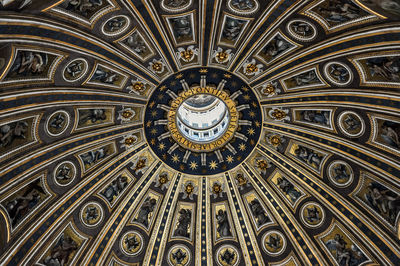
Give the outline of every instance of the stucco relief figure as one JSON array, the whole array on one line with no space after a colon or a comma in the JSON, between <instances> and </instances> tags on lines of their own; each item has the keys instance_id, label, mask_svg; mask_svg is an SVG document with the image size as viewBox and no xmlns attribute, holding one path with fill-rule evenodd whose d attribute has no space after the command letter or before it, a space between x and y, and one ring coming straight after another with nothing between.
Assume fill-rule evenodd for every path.
<instances>
[{"instance_id":1,"label":"stucco relief figure","mask_svg":"<svg viewBox=\"0 0 400 266\"><path fill-rule=\"evenodd\" d=\"M46 193L43 188L39 180L30 184L20 192L17 192L16 196L13 197L4 204L9 215L11 222L12 226L14 227L25 217L30 214L30 213L38 204L44 200Z\"/></svg>"},{"instance_id":2,"label":"stucco relief figure","mask_svg":"<svg viewBox=\"0 0 400 266\"><path fill-rule=\"evenodd\" d=\"M131 252L135 252L140 245L141 245L140 238L135 235L131 235L130 237L129 235L124 239L124 244L125 242L126 246L127 251Z\"/></svg>"},{"instance_id":3,"label":"stucco relief figure","mask_svg":"<svg viewBox=\"0 0 400 266\"><path fill-rule=\"evenodd\" d=\"M157 202L157 200L153 198L147 197L140 208L139 212L137 216L134 220L136 222L141 224L147 228L148 227L150 222L150 218L155 209Z\"/></svg>"},{"instance_id":4,"label":"stucco relief figure","mask_svg":"<svg viewBox=\"0 0 400 266\"><path fill-rule=\"evenodd\" d=\"M302 194L298 191L290 181L284 177L279 177L278 179L277 177L277 182L276 184L281 191L287 196L288 196L291 202L294 203L300 198Z\"/></svg>"},{"instance_id":5,"label":"stucco relief figure","mask_svg":"<svg viewBox=\"0 0 400 266\"><path fill-rule=\"evenodd\" d=\"M188 5L189 0L165 0L165 5L166 7L175 8L182 7L186 5L187 3Z\"/></svg>"},{"instance_id":6,"label":"stucco relief figure","mask_svg":"<svg viewBox=\"0 0 400 266\"><path fill-rule=\"evenodd\" d=\"M393 226L400 211L400 195L380 184L376 182L372 182L368 184L365 192L360 195L364 197L364 201L373 209L382 216L386 218Z\"/></svg>"},{"instance_id":7,"label":"stucco relief figure","mask_svg":"<svg viewBox=\"0 0 400 266\"><path fill-rule=\"evenodd\" d=\"M333 255L337 263L341 266L354 266L359 265L366 261L367 259L360 249L355 245L353 243L349 243L345 240L343 236L339 234L335 234L334 237L325 242L326 246ZM347 245L351 245L350 247Z\"/></svg>"},{"instance_id":8,"label":"stucco relief figure","mask_svg":"<svg viewBox=\"0 0 400 266\"><path fill-rule=\"evenodd\" d=\"M112 71L108 69L105 69L99 66L94 73L90 81L93 82L93 81L108 84L115 84L120 78L119 74L115 73Z\"/></svg>"},{"instance_id":9,"label":"stucco relief figure","mask_svg":"<svg viewBox=\"0 0 400 266\"><path fill-rule=\"evenodd\" d=\"M238 39L242 30L245 25L246 21L233 18L229 17L226 17L225 23L222 34L222 37L229 41L234 42Z\"/></svg>"},{"instance_id":10,"label":"stucco relief figure","mask_svg":"<svg viewBox=\"0 0 400 266\"><path fill-rule=\"evenodd\" d=\"M305 220L312 224L317 223L321 220L321 214L317 207L313 205L311 206L306 208L306 215L304 216Z\"/></svg>"},{"instance_id":11,"label":"stucco relief figure","mask_svg":"<svg viewBox=\"0 0 400 266\"><path fill-rule=\"evenodd\" d=\"M88 152L80 155L81 158L85 165L86 166L91 166L98 162L99 160L103 159L108 156L108 152L107 148L103 147L100 148L95 150L93 150Z\"/></svg>"},{"instance_id":12,"label":"stucco relief figure","mask_svg":"<svg viewBox=\"0 0 400 266\"><path fill-rule=\"evenodd\" d=\"M174 262L177 263L174 265L185 265L185 263L184 263L187 259L187 255L186 251L180 248L179 247L176 251L171 253L171 257Z\"/></svg>"},{"instance_id":13,"label":"stucco relief figure","mask_svg":"<svg viewBox=\"0 0 400 266\"><path fill-rule=\"evenodd\" d=\"M348 22L355 19L360 18L363 14L362 9L351 1L349 0L332 0L328 1L324 1L327 3L325 5L321 5L317 7L317 12L322 15L323 18L332 24L336 24Z\"/></svg>"},{"instance_id":14,"label":"stucco relief figure","mask_svg":"<svg viewBox=\"0 0 400 266\"><path fill-rule=\"evenodd\" d=\"M256 4L255 1L256 0L232 0L231 3L232 6L240 10L246 11L247 10L254 8Z\"/></svg>"},{"instance_id":15,"label":"stucco relief figure","mask_svg":"<svg viewBox=\"0 0 400 266\"><path fill-rule=\"evenodd\" d=\"M84 17L89 19L92 15L94 13L99 10L99 8L103 5L103 1L106 1L104 0L69 0L64 5L65 9L66 9Z\"/></svg>"},{"instance_id":16,"label":"stucco relief figure","mask_svg":"<svg viewBox=\"0 0 400 266\"><path fill-rule=\"evenodd\" d=\"M179 216L178 220L177 227L174 233L174 236L179 236L183 237L190 238L190 228L192 216L192 212L190 209L186 209L182 208L183 209L179 210Z\"/></svg>"},{"instance_id":17,"label":"stucco relief figure","mask_svg":"<svg viewBox=\"0 0 400 266\"><path fill-rule=\"evenodd\" d=\"M300 116L301 120L306 122L318 124L328 126L330 126L330 116L331 112L330 111L320 110L303 110L305 111L301 111Z\"/></svg>"},{"instance_id":18,"label":"stucco relief figure","mask_svg":"<svg viewBox=\"0 0 400 266\"><path fill-rule=\"evenodd\" d=\"M50 119L49 124L50 127L56 130L59 129L63 127L66 119L64 114L63 113L59 113Z\"/></svg>"},{"instance_id":19,"label":"stucco relief figure","mask_svg":"<svg viewBox=\"0 0 400 266\"><path fill-rule=\"evenodd\" d=\"M330 76L332 78L338 83L340 84L349 82L350 76L349 70L343 66L338 64L330 64L328 68L328 73Z\"/></svg>"},{"instance_id":20,"label":"stucco relief figure","mask_svg":"<svg viewBox=\"0 0 400 266\"><path fill-rule=\"evenodd\" d=\"M31 5L33 1L31 0L2 0L4 1L0 1L0 11L4 6L4 9L9 10L21 10ZM12 7L9 7L10 6Z\"/></svg>"},{"instance_id":21,"label":"stucco relief figure","mask_svg":"<svg viewBox=\"0 0 400 266\"><path fill-rule=\"evenodd\" d=\"M10 146L18 139L27 139L28 123L24 121L16 121L18 122L14 122L0 126L0 147L6 147Z\"/></svg>"},{"instance_id":22,"label":"stucco relief figure","mask_svg":"<svg viewBox=\"0 0 400 266\"><path fill-rule=\"evenodd\" d=\"M104 26L104 30L107 32L113 33L118 31L122 29L127 23L128 22L126 18L124 17L114 17L106 22Z\"/></svg>"},{"instance_id":23,"label":"stucco relief figure","mask_svg":"<svg viewBox=\"0 0 400 266\"><path fill-rule=\"evenodd\" d=\"M282 36L278 34L274 38L270 40L266 46L262 49L260 54L267 62L267 63L279 57L288 50L292 48L294 45L289 42L282 37Z\"/></svg>"},{"instance_id":24,"label":"stucco relief figure","mask_svg":"<svg viewBox=\"0 0 400 266\"><path fill-rule=\"evenodd\" d=\"M113 203L113 202L118 195L128 186L128 179L126 176L122 175L120 175L107 186L101 193L107 200L110 204Z\"/></svg>"},{"instance_id":25,"label":"stucco relief figure","mask_svg":"<svg viewBox=\"0 0 400 266\"><path fill-rule=\"evenodd\" d=\"M217 223L217 232L218 232L220 237L228 237L232 236L231 228L230 227L228 215L226 211L221 209L220 209L216 215Z\"/></svg>"},{"instance_id":26,"label":"stucco relief figure","mask_svg":"<svg viewBox=\"0 0 400 266\"><path fill-rule=\"evenodd\" d=\"M107 116L106 115L106 110L104 109L84 109L79 111L79 120L78 124L81 125L83 125L89 122L93 124L96 123L106 120Z\"/></svg>"},{"instance_id":27,"label":"stucco relief figure","mask_svg":"<svg viewBox=\"0 0 400 266\"><path fill-rule=\"evenodd\" d=\"M220 254L220 260L226 264L227 265L233 265L234 262L237 256L233 249L231 252L231 250L227 248Z\"/></svg>"},{"instance_id":28,"label":"stucco relief figure","mask_svg":"<svg viewBox=\"0 0 400 266\"><path fill-rule=\"evenodd\" d=\"M256 221L258 226L261 226L271 221L261 204L258 199L253 199L250 203L249 201L249 206L252 214Z\"/></svg>"},{"instance_id":29,"label":"stucco relief figure","mask_svg":"<svg viewBox=\"0 0 400 266\"><path fill-rule=\"evenodd\" d=\"M320 154L307 147L299 145L298 146L294 151L294 153L298 159L299 159L308 165L316 169L320 169L321 164L323 159L323 156Z\"/></svg>"},{"instance_id":30,"label":"stucco relief figure","mask_svg":"<svg viewBox=\"0 0 400 266\"><path fill-rule=\"evenodd\" d=\"M25 78L34 77L39 75L43 73L49 61L48 55L44 53L28 51L18 51L16 58L10 71L8 75L10 77L16 77Z\"/></svg>"},{"instance_id":31,"label":"stucco relief figure","mask_svg":"<svg viewBox=\"0 0 400 266\"><path fill-rule=\"evenodd\" d=\"M57 181L62 184L68 183L71 179L73 174L72 171L71 166L68 164L63 164L57 169L55 178L56 178Z\"/></svg>"},{"instance_id":32,"label":"stucco relief figure","mask_svg":"<svg viewBox=\"0 0 400 266\"><path fill-rule=\"evenodd\" d=\"M378 7L391 14L396 15L400 15L400 1L398 0L361 0L362 3L366 4L371 7L374 8Z\"/></svg>"},{"instance_id":33,"label":"stucco relief figure","mask_svg":"<svg viewBox=\"0 0 400 266\"><path fill-rule=\"evenodd\" d=\"M87 67L85 61L81 60L76 60L72 62L66 67L64 74L65 79L69 81L73 81L79 79L84 73Z\"/></svg>"},{"instance_id":34,"label":"stucco relief figure","mask_svg":"<svg viewBox=\"0 0 400 266\"><path fill-rule=\"evenodd\" d=\"M70 258L71 254L75 252L78 248L78 244L69 236L64 233L63 232L59 239L57 242L54 247L52 247L50 251L50 255L45 258L43 262L47 266L57 266L68 265Z\"/></svg>"},{"instance_id":35,"label":"stucco relief figure","mask_svg":"<svg viewBox=\"0 0 400 266\"><path fill-rule=\"evenodd\" d=\"M315 71L313 70L312 70L300 74L294 77L293 78L295 82L297 87L300 87L309 85L317 83L320 83L320 81Z\"/></svg>"},{"instance_id":36,"label":"stucco relief figure","mask_svg":"<svg viewBox=\"0 0 400 266\"><path fill-rule=\"evenodd\" d=\"M367 58L366 65L369 71L372 80L379 80L391 82L400 82L400 57L390 56L385 57L381 57Z\"/></svg>"},{"instance_id":37,"label":"stucco relief figure","mask_svg":"<svg viewBox=\"0 0 400 266\"><path fill-rule=\"evenodd\" d=\"M293 32L297 35L302 37L305 39L312 37L315 33L315 30L310 23L303 21L294 21L294 22L290 24L290 27Z\"/></svg>"},{"instance_id":38,"label":"stucco relief figure","mask_svg":"<svg viewBox=\"0 0 400 266\"><path fill-rule=\"evenodd\" d=\"M138 32L136 31L131 35L124 41L126 45L136 53L141 56L143 56L147 53L148 49L145 42Z\"/></svg>"},{"instance_id":39,"label":"stucco relief figure","mask_svg":"<svg viewBox=\"0 0 400 266\"><path fill-rule=\"evenodd\" d=\"M378 130L378 136L383 142L385 144L391 147L396 149L400 149L400 140L399 136L400 132L400 123L395 122L391 121L384 121Z\"/></svg>"},{"instance_id":40,"label":"stucco relief figure","mask_svg":"<svg viewBox=\"0 0 400 266\"><path fill-rule=\"evenodd\" d=\"M356 117L353 115L349 114L343 119L343 123L345 130L350 132L357 131L361 129L361 123L360 119Z\"/></svg>"},{"instance_id":41,"label":"stucco relief figure","mask_svg":"<svg viewBox=\"0 0 400 266\"><path fill-rule=\"evenodd\" d=\"M191 18L189 15L185 16L170 19L174 37L179 41L184 38L185 39L193 39L192 24Z\"/></svg>"}]
</instances>

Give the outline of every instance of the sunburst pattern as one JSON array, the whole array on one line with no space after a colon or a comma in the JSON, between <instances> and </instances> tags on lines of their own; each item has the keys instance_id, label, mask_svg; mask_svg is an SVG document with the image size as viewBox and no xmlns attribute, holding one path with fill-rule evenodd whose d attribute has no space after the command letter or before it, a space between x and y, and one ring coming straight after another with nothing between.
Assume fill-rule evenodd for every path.
<instances>
[{"instance_id":1,"label":"sunburst pattern","mask_svg":"<svg viewBox=\"0 0 400 266\"><path fill-rule=\"evenodd\" d=\"M112 0L90 1L0 0L0 265L368 265L398 265L400 260L399 230L400 226L400 167L400 95L399 8L396 1L312 0L285 1L235 0ZM184 146L174 134L168 119L176 100L192 87L213 88L232 103L227 137L221 142Z\"/></svg>"}]
</instances>

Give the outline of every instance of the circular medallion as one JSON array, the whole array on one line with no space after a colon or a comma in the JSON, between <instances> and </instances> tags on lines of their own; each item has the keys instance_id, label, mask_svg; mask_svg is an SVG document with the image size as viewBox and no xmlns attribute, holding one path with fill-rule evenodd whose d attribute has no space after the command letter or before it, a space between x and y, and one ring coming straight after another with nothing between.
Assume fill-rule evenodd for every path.
<instances>
[{"instance_id":1,"label":"circular medallion","mask_svg":"<svg viewBox=\"0 0 400 266\"><path fill-rule=\"evenodd\" d=\"M65 111L56 111L47 119L46 124L46 130L49 135L54 137L63 134L67 128L70 122L70 115Z\"/></svg>"},{"instance_id":2,"label":"circular medallion","mask_svg":"<svg viewBox=\"0 0 400 266\"><path fill-rule=\"evenodd\" d=\"M142 236L139 232L135 231L127 231L122 237L120 241L120 247L124 254L128 256L135 256L139 254L142 250L144 245L144 241Z\"/></svg>"},{"instance_id":3,"label":"circular medallion","mask_svg":"<svg viewBox=\"0 0 400 266\"><path fill-rule=\"evenodd\" d=\"M310 41L314 39L317 35L317 31L316 27L312 24L304 20L295 19L297 20L295 20L290 21L287 25L287 31L295 38L301 41Z\"/></svg>"},{"instance_id":4,"label":"circular medallion","mask_svg":"<svg viewBox=\"0 0 400 266\"><path fill-rule=\"evenodd\" d=\"M85 59L81 58L77 58L79 59L72 60L65 68L63 72L63 78L68 82L74 82L79 80L80 79L87 73L88 69L88 63Z\"/></svg>"},{"instance_id":5,"label":"circular medallion","mask_svg":"<svg viewBox=\"0 0 400 266\"><path fill-rule=\"evenodd\" d=\"M177 245L172 246L168 252L168 263L173 266L185 266L190 264L191 259L191 255L190 251L186 246L179 244Z\"/></svg>"},{"instance_id":6,"label":"circular medallion","mask_svg":"<svg viewBox=\"0 0 400 266\"><path fill-rule=\"evenodd\" d=\"M339 127L343 134L344 134L349 137L353 138L361 136L364 133L365 129L365 124L363 119L356 113L352 111L346 111L341 113L338 117L338 123Z\"/></svg>"},{"instance_id":7,"label":"circular medallion","mask_svg":"<svg viewBox=\"0 0 400 266\"><path fill-rule=\"evenodd\" d=\"M307 226L313 228L320 226L323 222L325 217L325 213L322 207L318 204L313 202L309 202L302 206L300 213L302 222Z\"/></svg>"},{"instance_id":8,"label":"circular medallion","mask_svg":"<svg viewBox=\"0 0 400 266\"><path fill-rule=\"evenodd\" d=\"M102 31L104 35L109 36L114 36L118 35L122 33L129 27L130 23L129 17L122 15L118 16L116 16L111 18L104 23L102 27Z\"/></svg>"},{"instance_id":9,"label":"circular medallion","mask_svg":"<svg viewBox=\"0 0 400 266\"><path fill-rule=\"evenodd\" d=\"M351 83L353 79L353 75L349 67L344 64L337 62L330 62L324 66L324 73L328 80L334 84L340 86L345 86Z\"/></svg>"},{"instance_id":10,"label":"circular medallion","mask_svg":"<svg viewBox=\"0 0 400 266\"><path fill-rule=\"evenodd\" d=\"M354 176L353 171L350 165L347 163L343 161L333 161L328 167L328 176L330 181L335 185L339 187L345 187L349 185L350 185L353 180Z\"/></svg>"},{"instance_id":11,"label":"circular medallion","mask_svg":"<svg viewBox=\"0 0 400 266\"><path fill-rule=\"evenodd\" d=\"M217 250L216 255L216 260L219 266L234 266L238 265L240 261L240 257L239 252L236 247L235 247L231 245L223 245Z\"/></svg>"},{"instance_id":12,"label":"circular medallion","mask_svg":"<svg viewBox=\"0 0 400 266\"><path fill-rule=\"evenodd\" d=\"M262 124L262 114L260 105L255 94L244 81L232 74L219 69L201 69L195 68L182 71L168 78L155 90L148 103L145 114L145 133L147 140L155 154L164 162L175 170L189 174L211 175L229 170L235 167L251 153L257 143L260 136Z\"/></svg>"},{"instance_id":13,"label":"circular medallion","mask_svg":"<svg viewBox=\"0 0 400 266\"><path fill-rule=\"evenodd\" d=\"M103 214L103 210L100 204L99 204L95 202L91 202L84 205L85 206L81 209L80 216L80 217L84 225L88 227L94 227L100 224L100 223L103 219L104 215Z\"/></svg>"},{"instance_id":14,"label":"circular medallion","mask_svg":"<svg viewBox=\"0 0 400 266\"><path fill-rule=\"evenodd\" d=\"M72 183L72 182L76 176L77 171L75 165L71 162L69 161L65 161L57 165L54 171L53 175L55 183L59 185L60 186L66 186Z\"/></svg>"},{"instance_id":15,"label":"circular medallion","mask_svg":"<svg viewBox=\"0 0 400 266\"><path fill-rule=\"evenodd\" d=\"M278 256L278 255L282 254L286 247L286 242L285 238L282 234L281 232L273 230L266 233L264 235L262 239L262 246L265 252L270 255L273 256Z\"/></svg>"}]
</instances>

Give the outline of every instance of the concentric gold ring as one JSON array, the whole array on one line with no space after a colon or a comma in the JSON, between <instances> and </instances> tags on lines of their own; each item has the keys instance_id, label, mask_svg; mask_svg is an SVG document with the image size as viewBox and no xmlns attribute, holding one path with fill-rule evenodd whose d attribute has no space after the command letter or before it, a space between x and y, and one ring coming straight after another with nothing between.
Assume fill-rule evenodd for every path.
<instances>
[{"instance_id":1,"label":"concentric gold ring","mask_svg":"<svg viewBox=\"0 0 400 266\"><path fill-rule=\"evenodd\" d=\"M236 108L235 102L233 101L225 91L216 89L215 87L208 87L193 87L179 94L177 98L172 101L170 109L168 113L168 128L171 133L172 138L181 146L186 149L196 152L208 152L213 151L222 147L233 138L235 132L238 126L239 114ZM225 132L222 136L217 139L213 140L208 143L198 143L188 139L183 135L182 135L177 126L177 113L178 109L183 102L187 99L198 94L207 94L212 95L218 98L224 102L228 109L229 113L229 124Z\"/></svg>"}]
</instances>

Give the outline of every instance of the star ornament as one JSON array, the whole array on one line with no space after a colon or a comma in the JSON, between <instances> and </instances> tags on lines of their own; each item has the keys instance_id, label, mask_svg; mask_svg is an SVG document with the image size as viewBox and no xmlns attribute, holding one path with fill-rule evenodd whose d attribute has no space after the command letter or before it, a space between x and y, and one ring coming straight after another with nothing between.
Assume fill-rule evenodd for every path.
<instances>
[{"instance_id":1,"label":"star ornament","mask_svg":"<svg viewBox=\"0 0 400 266\"><path fill-rule=\"evenodd\" d=\"M247 133L251 136L255 134L255 130L253 128L249 128L247 131Z\"/></svg>"},{"instance_id":2,"label":"star ornament","mask_svg":"<svg viewBox=\"0 0 400 266\"><path fill-rule=\"evenodd\" d=\"M178 155L174 154L172 157L172 161L175 163L178 163L180 160Z\"/></svg>"},{"instance_id":3,"label":"star ornament","mask_svg":"<svg viewBox=\"0 0 400 266\"><path fill-rule=\"evenodd\" d=\"M242 144L239 144L239 148L242 152L243 151L246 149L246 145L244 143L240 143Z\"/></svg>"},{"instance_id":4,"label":"star ornament","mask_svg":"<svg viewBox=\"0 0 400 266\"><path fill-rule=\"evenodd\" d=\"M254 111L250 111L249 114L249 115L251 118L255 118L256 117L256 113Z\"/></svg>"},{"instance_id":5,"label":"star ornament","mask_svg":"<svg viewBox=\"0 0 400 266\"><path fill-rule=\"evenodd\" d=\"M226 158L226 161L229 163L233 163L234 161L234 157L232 155L228 155Z\"/></svg>"},{"instance_id":6,"label":"star ornament","mask_svg":"<svg viewBox=\"0 0 400 266\"><path fill-rule=\"evenodd\" d=\"M195 170L197 169L198 165L195 161L192 161L192 163L191 161L189 165L190 169Z\"/></svg>"},{"instance_id":7,"label":"star ornament","mask_svg":"<svg viewBox=\"0 0 400 266\"><path fill-rule=\"evenodd\" d=\"M211 161L209 165L209 168L213 170L217 168L218 164L216 161Z\"/></svg>"},{"instance_id":8,"label":"star ornament","mask_svg":"<svg viewBox=\"0 0 400 266\"><path fill-rule=\"evenodd\" d=\"M158 145L158 149L162 151L166 148L166 145L162 142Z\"/></svg>"}]
</instances>

